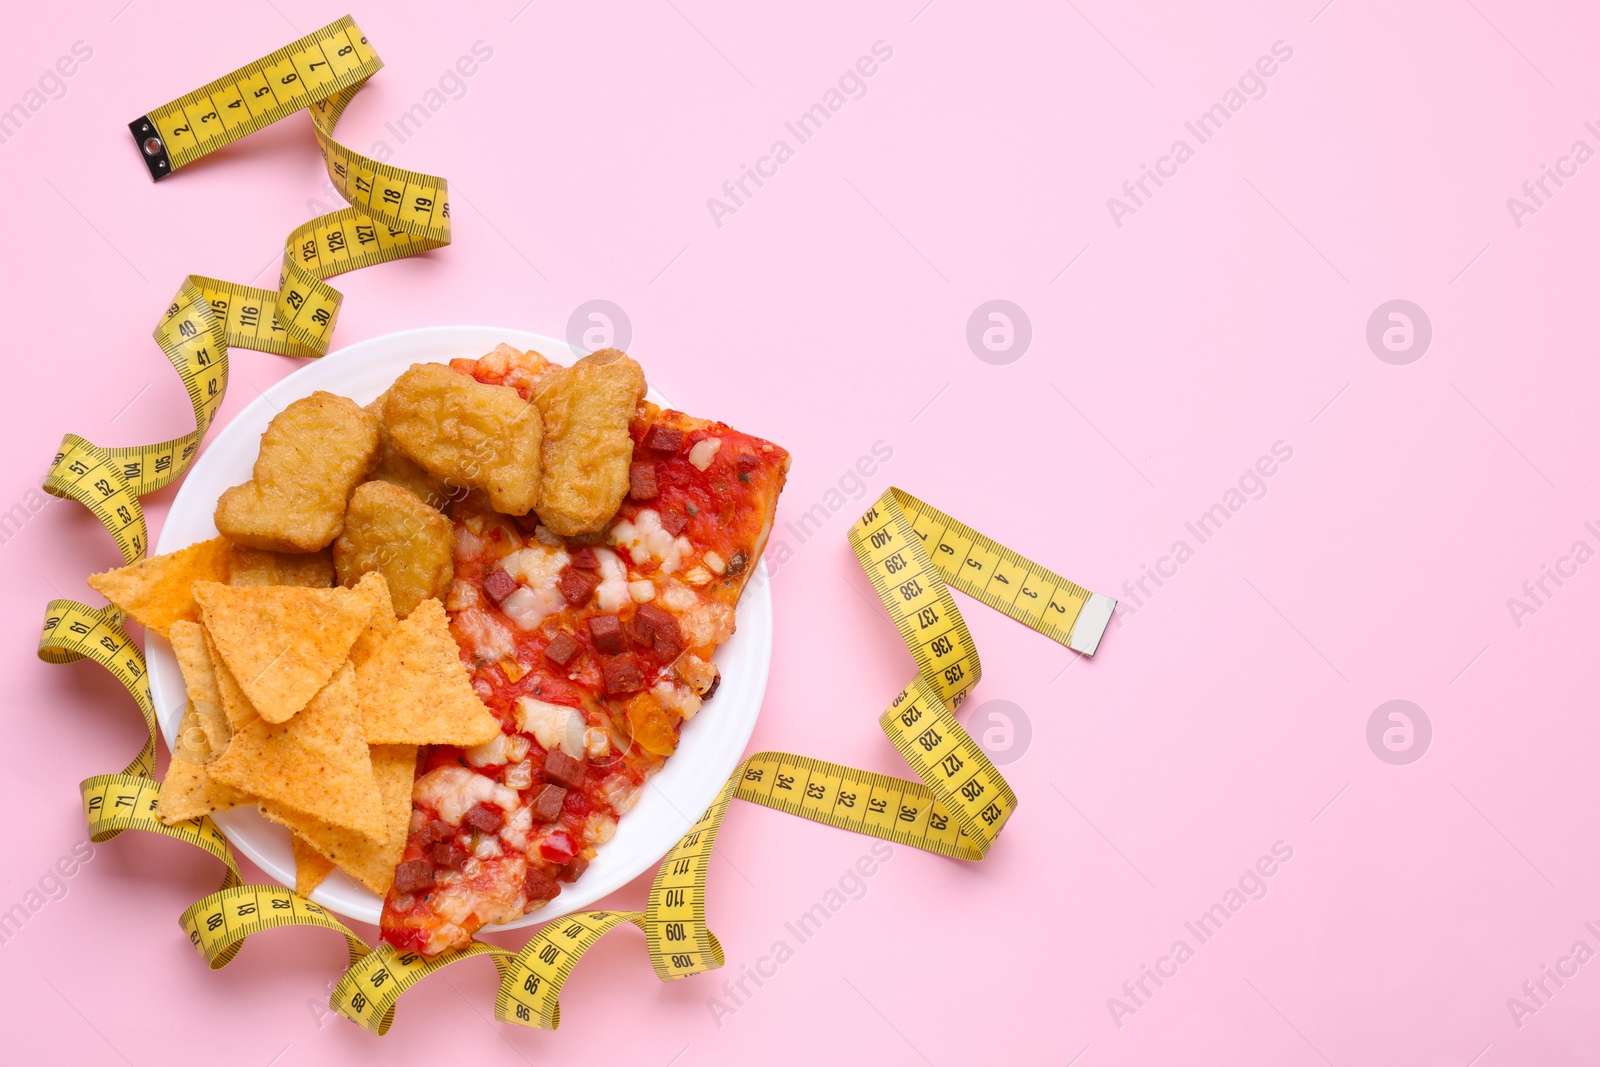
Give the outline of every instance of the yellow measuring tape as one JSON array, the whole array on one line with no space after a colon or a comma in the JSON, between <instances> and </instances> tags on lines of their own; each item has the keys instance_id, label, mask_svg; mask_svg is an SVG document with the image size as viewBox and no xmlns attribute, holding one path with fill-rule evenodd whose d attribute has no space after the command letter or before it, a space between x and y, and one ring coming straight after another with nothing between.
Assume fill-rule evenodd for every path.
<instances>
[{"instance_id":1,"label":"yellow measuring tape","mask_svg":"<svg viewBox=\"0 0 1600 1067\"><path fill-rule=\"evenodd\" d=\"M642 930L653 967L664 982L722 966L725 954L705 920L707 869L717 833L733 797L954 858L982 860L1016 807L1016 795L953 713L982 675L977 649L949 590L955 588L1083 654L1093 654L1116 604L1039 566L901 490L888 489L850 530L850 544L916 663L916 674L880 716L880 725L916 775L908 780L778 751L753 754L732 774L716 800L662 860L643 912L588 911L548 922L516 953L483 942L433 957L367 944L316 904L278 885L243 885L228 842L208 817L169 827L154 816L160 786L154 779L157 724L142 654L123 630L121 612L62 599L48 605L38 653L48 663L94 660L128 688L145 719L149 737L124 772L87 779L79 788L94 842L134 828L185 840L224 861L223 887L185 910L180 924L211 968L227 965L251 933L288 925L321 925L345 936L351 964L329 999L334 1008L377 1035L389 1031L399 996L424 976L460 960L487 955L501 973L495 1013L502 1021L548 1029L559 1026L561 988L588 947L625 924ZM291 234L277 293L198 277L186 279L154 335L189 392L197 430L155 445L103 449L69 433L45 481L46 491L82 502L102 522L130 563L146 555L149 541L139 498L169 484L189 468L226 389L230 346L309 356L325 353L340 299L323 277L448 243L448 208L443 180L383 166L333 142L331 130L351 97L381 64L347 17L129 124L156 179L299 109L308 109L331 177L353 206L309 222Z\"/></svg>"},{"instance_id":2,"label":"yellow measuring tape","mask_svg":"<svg viewBox=\"0 0 1600 1067\"><path fill-rule=\"evenodd\" d=\"M347 104L383 63L349 16L136 119L128 125L155 180L295 112L307 109L333 187L352 205L301 225L287 237L278 292L211 282L226 304L226 326L240 346L290 355L315 356L326 352L342 298L323 278L446 245L450 240L448 191L443 178L390 166L349 149L332 138L334 129Z\"/></svg>"}]
</instances>

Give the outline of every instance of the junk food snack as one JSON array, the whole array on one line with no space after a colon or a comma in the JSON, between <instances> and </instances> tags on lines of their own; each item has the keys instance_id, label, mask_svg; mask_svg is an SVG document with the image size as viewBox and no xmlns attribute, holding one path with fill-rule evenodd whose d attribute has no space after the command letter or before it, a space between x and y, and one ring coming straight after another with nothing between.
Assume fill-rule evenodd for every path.
<instances>
[{"instance_id":1,"label":"junk food snack","mask_svg":"<svg viewBox=\"0 0 1600 1067\"><path fill-rule=\"evenodd\" d=\"M93 577L90 585L174 646L188 701L156 812L169 823L248 804L292 832L299 893L308 894L336 868L383 898L382 934L395 947L430 955L467 944L477 929L540 909L582 874L720 683L713 652L734 632L736 605L766 543L790 461L784 449L719 424L648 403L643 369L621 351L602 350L566 367L504 345L480 358L414 365L367 407L324 392L293 403L270 422L250 481L223 493L215 514L221 537Z\"/></svg>"}]
</instances>

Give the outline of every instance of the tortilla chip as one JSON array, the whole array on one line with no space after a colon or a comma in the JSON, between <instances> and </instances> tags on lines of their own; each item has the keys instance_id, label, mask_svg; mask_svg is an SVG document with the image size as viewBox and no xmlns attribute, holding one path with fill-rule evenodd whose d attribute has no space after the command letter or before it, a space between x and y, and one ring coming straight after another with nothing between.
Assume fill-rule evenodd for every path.
<instances>
[{"instance_id":1,"label":"tortilla chip","mask_svg":"<svg viewBox=\"0 0 1600 1067\"><path fill-rule=\"evenodd\" d=\"M207 768L213 757L205 733L201 728L199 718L192 704L187 708L180 725L167 775L162 781L156 809L157 817L169 825L196 818L249 802L249 797L212 779Z\"/></svg>"},{"instance_id":2,"label":"tortilla chip","mask_svg":"<svg viewBox=\"0 0 1600 1067\"><path fill-rule=\"evenodd\" d=\"M348 656L353 643L366 626L372 611L371 602L343 588L326 590L276 586L232 587L210 582L198 582L194 588L205 626L222 658L261 717L270 723L284 723L302 709L334 676Z\"/></svg>"},{"instance_id":3,"label":"tortilla chip","mask_svg":"<svg viewBox=\"0 0 1600 1067\"><path fill-rule=\"evenodd\" d=\"M292 810L371 837L387 831L357 703L354 668L343 663L331 682L287 723L273 724L260 717L236 728L229 750L208 767L213 779ZM228 695L227 671L218 671L226 703Z\"/></svg>"},{"instance_id":4,"label":"tortilla chip","mask_svg":"<svg viewBox=\"0 0 1600 1067\"><path fill-rule=\"evenodd\" d=\"M394 631L398 622L386 580L381 573L374 571L365 574L353 588L353 593L371 602L373 610L367 626L351 648L350 657L352 664L358 668L380 647Z\"/></svg>"},{"instance_id":5,"label":"tortilla chip","mask_svg":"<svg viewBox=\"0 0 1600 1067\"><path fill-rule=\"evenodd\" d=\"M126 566L89 576L88 585L149 630L166 637L173 622L181 620L195 621L199 614L190 588L197 581L226 581L228 542L220 536L171 553L142 560Z\"/></svg>"},{"instance_id":6,"label":"tortilla chip","mask_svg":"<svg viewBox=\"0 0 1600 1067\"><path fill-rule=\"evenodd\" d=\"M330 549L304 554L271 552L239 545L230 545L226 578L222 580L233 586L251 586L268 585L331 588L335 583L335 572Z\"/></svg>"},{"instance_id":7,"label":"tortilla chip","mask_svg":"<svg viewBox=\"0 0 1600 1067\"><path fill-rule=\"evenodd\" d=\"M207 632L204 637L207 650L214 669L213 674L220 692L222 706L232 734L259 720L259 715L222 660L210 636Z\"/></svg>"},{"instance_id":8,"label":"tortilla chip","mask_svg":"<svg viewBox=\"0 0 1600 1067\"><path fill-rule=\"evenodd\" d=\"M414 745L379 745L370 749L373 767L382 801L385 832L382 840L341 829L271 804L263 805L261 813L293 831L297 860L297 887L299 879L301 848L313 849L380 897L386 896L409 835L412 790L417 751Z\"/></svg>"},{"instance_id":9,"label":"tortilla chip","mask_svg":"<svg viewBox=\"0 0 1600 1067\"><path fill-rule=\"evenodd\" d=\"M182 674L191 708L204 732L209 750L207 762L225 752L232 736L232 727L224 712L221 694L204 630L198 623L181 620L173 623L168 636Z\"/></svg>"},{"instance_id":10,"label":"tortilla chip","mask_svg":"<svg viewBox=\"0 0 1600 1067\"><path fill-rule=\"evenodd\" d=\"M441 604L435 599L425 600L402 622L381 648L357 670L357 685L366 739L373 744L448 744L470 747L487 742L500 732L500 724L473 690Z\"/></svg>"},{"instance_id":11,"label":"tortilla chip","mask_svg":"<svg viewBox=\"0 0 1600 1067\"><path fill-rule=\"evenodd\" d=\"M302 897L309 898L316 888L336 866L297 835L292 835L292 853L296 870L295 892Z\"/></svg>"},{"instance_id":12,"label":"tortilla chip","mask_svg":"<svg viewBox=\"0 0 1600 1067\"><path fill-rule=\"evenodd\" d=\"M205 767L174 758L170 765L167 776L162 781L155 814L165 823L171 825L249 803L252 798L211 778Z\"/></svg>"}]
</instances>

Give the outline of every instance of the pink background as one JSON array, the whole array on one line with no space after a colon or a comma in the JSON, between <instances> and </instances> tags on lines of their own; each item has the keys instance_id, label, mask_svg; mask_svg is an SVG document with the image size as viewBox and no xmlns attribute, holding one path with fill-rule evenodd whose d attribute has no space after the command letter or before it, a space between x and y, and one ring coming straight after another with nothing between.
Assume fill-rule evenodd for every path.
<instances>
[{"instance_id":1,"label":"pink background","mask_svg":"<svg viewBox=\"0 0 1600 1067\"><path fill-rule=\"evenodd\" d=\"M455 244L435 254L346 276L337 345L423 324L496 323L562 336L574 308L599 297L624 307L651 380L682 405L786 444L797 458L780 517L794 522L880 440L894 450L868 491L898 484L1128 607L1090 662L977 605L966 611L987 667L967 720L985 730L985 700L1012 701L1031 721L1032 745L1005 770L1022 804L987 862L967 866L901 848L806 945L784 930L871 848L871 840L741 804L720 837L709 908L730 968L663 987L632 930L609 937L576 971L554 1035L492 1022L493 968L463 963L410 992L382 1042L320 1009L345 952L337 937L301 929L255 938L227 971L208 973L176 927L181 909L217 886L217 864L186 845L138 835L107 844L0 951L8 1052L80 1062L336 1063L470 1052L484 1062L815 1062L816 1045L840 1062L1568 1064L1593 1061L1600 964L1569 959L1576 941L1600 951L1600 867L1584 837L1595 805L1592 633L1600 607L1600 567L1580 566L1517 620L1506 603L1581 540L1600 550L1592 436L1595 162L1517 223L1505 202L1582 140L1597 149L1592 10L1491 0L1123 5L1097 0L1008 10L957 0L770 6L684 0L619 5L507 0L486 5L366 5L352 11L387 62L340 128L357 149L388 140L398 164L446 174L454 192ZM269 281L283 235L329 199L307 119L298 116L153 187L123 126L147 109L344 14L344 5L101 0L27 7L0 41L0 107L16 102L80 39L94 54L0 149L9 366L0 508L29 501L64 430L113 446L181 433L190 410L148 333L185 273ZM85 833L75 783L122 766L140 742L132 703L94 667L46 668L32 654L43 604L115 561L113 544L79 507L50 502L0 545L9 760L0 909L18 902ZM855 499L776 574L777 649L756 744L902 773L873 720L911 666L844 542ZM878 40L894 50L854 99L719 228L705 202L752 164ZM1378 360L1365 339L1368 316L1390 299L1414 300L1432 321L1432 347L1407 367ZM996 297L1026 310L1033 343L1009 365L980 362L964 339L969 315ZM1366 740L1373 709L1394 698L1418 704L1433 727L1425 756L1404 766L1381 761ZM1281 40L1293 54L1206 145L1184 129ZM1294 453L1206 544L1185 529L1280 440ZM403 147L385 130L481 40L494 53ZM1186 929L1279 842L1293 854L1205 945ZM1117 226L1105 202L1182 137L1195 155ZM782 938L796 953L734 1013L714 1021L710 999ZM238 352L223 417L298 364ZM1135 1002L1122 990L1182 938L1194 955ZM1123 590L1182 539L1194 552L1138 601ZM1577 971L1534 1001L1522 989L1547 966ZM172 491L147 502L157 527ZM615 900L637 907L647 878Z\"/></svg>"}]
</instances>

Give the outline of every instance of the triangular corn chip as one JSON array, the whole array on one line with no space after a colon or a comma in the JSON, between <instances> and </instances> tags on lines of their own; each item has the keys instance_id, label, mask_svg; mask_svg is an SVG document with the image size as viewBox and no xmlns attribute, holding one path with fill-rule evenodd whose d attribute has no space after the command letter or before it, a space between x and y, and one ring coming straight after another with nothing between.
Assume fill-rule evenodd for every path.
<instances>
[{"instance_id":1,"label":"triangular corn chip","mask_svg":"<svg viewBox=\"0 0 1600 1067\"><path fill-rule=\"evenodd\" d=\"M222 660L209 634L204 634L205 644L214 669L214 676L220 693L222 705L231 733L236 733L253 722L258 721L260 717Z\"/></svg>"},{"instance_id":2,"label":"triangular corn chip","mask_svg":"<svg viewBox=\"0 0 1600 1067\"><path fill-rule=\"evenodd\" d=\"M336 866L325 858L313 847L296 834L292 838L292 853L295 866L295 893L308 899L317 887Z\"/></svg>"},{"instance_id":3,"label":"triangular corn chip","mask_svg":"<svg viewBox=\"0 0 1600 1067\"><path fill-rule=\"evenodd\" d=\"M180 620L195 621L198 616L191 588L196 581L226 581L228 573L228 541L220 537L164 555L145 559L123 567L89 576L88 585L149 630L167 637L172 622Z\"/></svg>"},{"instance_id":4,"label":"triangular corn chip","mask_svg":"<svg viewBox=\"0 0 1600 1067\"><path fill-rule=\"evenodd\" d=\"M195 584L195 597L201 608L203 622L226 666L263 719L273 724L286 722L334 677L372 613L371 602L345 589L316 589L272 586L232 587L210 582Z\"/></svg>"},{"instance_id":5,"label":"triangular corn chip","mask_svg":"<svg viewBox=\"0 0 1600 1067\"><path fill-rule=\"evenodd\" d=\"M170 825L247 803L251 799L238 791L211 778L207 766L213 759L205 732L201 727L199 717L191 703L181 721L167 775L162 781L155 814L164 822Z\"/></svg>"},{"instance_id":6,"label":"triangular corn chip","mask_svg":"<svg viewBox=\"0 0 1600 1067\"><path fill-rule=\"evenodd\" d=\"M350 659L353 665L358 668L377 651L394 631L398 623L386 579L379 571L365 573L353 588L354 594L371 602L373 609L367 625L352 647L350 653Z\"/></svg>"},{"instance_id":7,"label":"triangular corn chip","mask_svg":"<svg viewBox=\"0 0 1600 1067\"><path fill-rule=\"evenodd\" d=\"M249 803L252 798L211 778L206 767L174 758L170 764L167 775L162 781L155 814L165 823L171 825Z\"/></svg>"},{"instance_id":8,"label":"triangular corn chip","mask_svg":"<svg viewBox=\"0 0 1600 1067\"><path fill-rule=\"evenodd\" d=\"M488 742L500 731L500 724L475 693L439 600L424 600L397 628L380 649L357 670L357 683L366 739L373 744L448 744L469 747Z\"/></svg>"},{"instance_id":9,"label":"triangular corn chip","mask_svg":"<svg viewBox=\"0 0 1600 1067\"><path fill-rule=\"evenodd\" d=\"M232 729L224 711L221 693L203 628L197 623L179 620L173 624L168 636L184 680L189 702L205 734L209 749L209 758L213 759L225 752L231 739Z\"/></svg>"},{"instance_id":10,"label":"triangular corn chip","mask_svg":"<svg viewBox=\"0 0 1600 1067\"><path fill-rule=\"evenodd\" d=\"M300 855L310 848L381 897L386 896L406 843L412 806L411 797L417 751L415 745L380 745L371 747L372 764L382 801L385 832L381 840L349 831L272 804L262 805L263 815L289 828L294 834L297 868L297 891L306 896L309 890L298 888L304 871L311 876L318 868L301 864Z\"/></svg>"},{"instance_id":11,"label":"triangular corn chip","mask_svg":"<svg viewBox=\"0 0 1600 1067\"><path fill-rule=\"evenodd\" d=\"M229 750L208 767L212 778L260 798L364 835L380 836L386 833L386 825L356 700L354 669L343 663L332 681L312 698L305 708L286 723L273 724L260 717L236 728ZM225 666L218 672L226 704L229 685Z\"/></svg>"}]
</instances>

